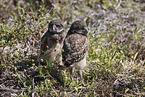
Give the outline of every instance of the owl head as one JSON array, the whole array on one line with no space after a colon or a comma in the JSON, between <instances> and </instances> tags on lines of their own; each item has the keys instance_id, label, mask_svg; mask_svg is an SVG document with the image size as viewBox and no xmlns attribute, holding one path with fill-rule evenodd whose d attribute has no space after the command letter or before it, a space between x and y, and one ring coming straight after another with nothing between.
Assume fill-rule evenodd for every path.
<instances>
[{"instance_id":1,"label":"owl head","mask_svg":"<svg viewBox=\"0 0 145 97\"><path fill-rule=\"evenodd\" d=\"M54 19L56 20L52 20L49 24L48 31L52 33L53 34L62 34L64 31L64 25L62 21L58 19Z\"/></svg>"},{"instance_id":2,"label":"owl head","mask_svg":"<svg viewBox=\"0 0 145 97\"><path fill-rule=\"evenodd\" d=\"M88 33L85 22L79 20L74 22L73 22L69 30L67 35L76 34L80 34L86 36L87 36Z\"/></svg>"}]
</instances>

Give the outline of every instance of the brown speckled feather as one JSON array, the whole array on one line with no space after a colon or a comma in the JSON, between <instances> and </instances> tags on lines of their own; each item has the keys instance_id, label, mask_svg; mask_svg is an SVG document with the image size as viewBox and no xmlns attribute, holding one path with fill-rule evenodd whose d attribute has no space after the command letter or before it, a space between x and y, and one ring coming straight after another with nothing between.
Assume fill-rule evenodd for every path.
<instances>
[{"instance_id":1,"label":"brown speckled feather","mask_svg":"<svg viewBox=\"0 0 145 97\"><path fill-rule=\"evenodd\" d=\"M79 62L85 58L86 58L87 46L88 48L87 43L87 38L88 32L86 28L85 28L86 26L84 22L80 21L75 21L71 26L69 31L68 32L68 33L64 41L63 49L64 51L62 54L63 58L63 62L65 66L69 67L69 66L74 64L75 63ZM83 64L86 65L86 63Z\"/></svg>"},{"instance_id":2,"label":"brown speckled feather","mask_svg":"<svg viewBox=\"0 0 145 97\"><path fill-rule=\"evenodd\" d=\"M68 67L69 66L76 62L77 62L83 59L85 55L86 51L86 47L87 47L86 43L87 39L86 41L86 36L81 35L77 34L74 34L70 35L65 39L63 48L65 52L63 54L63 60L65 64L64 65Z\"/></svg>"}]
</instances>

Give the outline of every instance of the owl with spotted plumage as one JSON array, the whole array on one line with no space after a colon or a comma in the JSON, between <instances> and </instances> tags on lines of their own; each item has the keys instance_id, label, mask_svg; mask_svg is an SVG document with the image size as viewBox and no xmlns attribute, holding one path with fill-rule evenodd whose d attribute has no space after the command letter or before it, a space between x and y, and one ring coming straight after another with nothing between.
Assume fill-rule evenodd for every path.
<instances>
[{"instance_id":1,"label":"owl with spotted plumage","mask_svg":"<svg viewBox=\"0 0 145 97\"><path fill-rule=\"evenodd\" d=\"M65 35L64 25L62 21L58 19L54 19L56 20L53 20L49 23L48 30L43 36L41 39L40 55L40 59L43 59L43 62L46 62L52 64L52 63L56 63L60 65L62 65L62 51L63 41L65 37L66 33Z\"/></svg>"},{"instance_id":2,"label":"owl with spotted plumage","mask_svg":"<svg viewBox=\"0 0 145 97\"><path fill-rule=\"evenodd\" d=\"M72 71L73 71L75 67L79 72L80 77L82 77L82 70L83 70L86 65L87 67L86 60L86 59L88 51L88 44L89 46L88 37L88 32L86 26L86 24L82 21L78 20L80 21L77 21L73 22L68 32L64 41L63 48L62 58L64 65L65 66L70 68L70 72L72 75Z\"/></svg>"}]
</instances>

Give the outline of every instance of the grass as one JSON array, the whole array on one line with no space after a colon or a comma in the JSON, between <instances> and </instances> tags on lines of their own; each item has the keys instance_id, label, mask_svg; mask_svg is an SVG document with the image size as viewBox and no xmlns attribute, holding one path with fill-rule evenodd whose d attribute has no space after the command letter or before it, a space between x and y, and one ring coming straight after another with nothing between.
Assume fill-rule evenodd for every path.
<instances>
[{"instance_id":1,"label":"grass","mask_svg":"<svg viewBox=\"0 0 145 97\"><path fill-rule=\"evenodd\" d=\"M58 2L54 3L53 8L47 9L50 8L45 5L45 1L43 0L41 6L37 7L31 2L27 2L23 5L17 4L15 6L15 11L11 6L7 6L8 3L4 0L0 1L1 11L7 11L7 15L2 15L7 17L2 19L0 25L0 56L1 61L0 66L0 96L20 96L24 97L33 96L85 96L94 96L141 96L145 95L145 32L144 7L144 3L138 2L134 2L131 0L125 0L121 1L113 0L103 0L104 4L100 4L100 0L83 0L73 1L67 0L63 2ZM85 83L88 86L83 86L82 82L77 76L74 71L74 80L70 80L68 70L63 70L64 78L64 85L59 85L53 76L51 77L48 72L45 72L45 67L41 67L43 66L37 62L35 57L39 56L40 44L40 40L43 34L47 31L48 23L55 18L59 18L63 20L66 30L66 34L73 21L80 19L85 20L88 26L90 44L89 45L89 53L87 59L88 66L85 69L83 74Z\"/></svg>"}]
</instances>

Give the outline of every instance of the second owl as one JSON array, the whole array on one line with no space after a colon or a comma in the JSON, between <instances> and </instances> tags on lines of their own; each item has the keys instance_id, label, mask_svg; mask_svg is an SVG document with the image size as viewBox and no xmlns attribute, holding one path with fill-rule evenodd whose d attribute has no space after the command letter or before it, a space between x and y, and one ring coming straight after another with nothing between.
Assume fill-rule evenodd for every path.
<instances>
[{"instance_id":1,"label":"second owl","mask_svg":"<svg viewBox=\"0 0 145 97\"><path fill-rule=\"evenodd\" d=\"M63 53L62 52L64 66L69 67L70 67L70 73L72 74L73 69L74 67L78 69L80 75L82 78L82 71L86 65L86 59L88 47L88 32L86 26L86 24L82 21L78 20L80 21L75 21L71 26L69 30L67 35L66 36L65 41L64 39L63 50L64 50Z\"/></svg>"}]
</instances>

